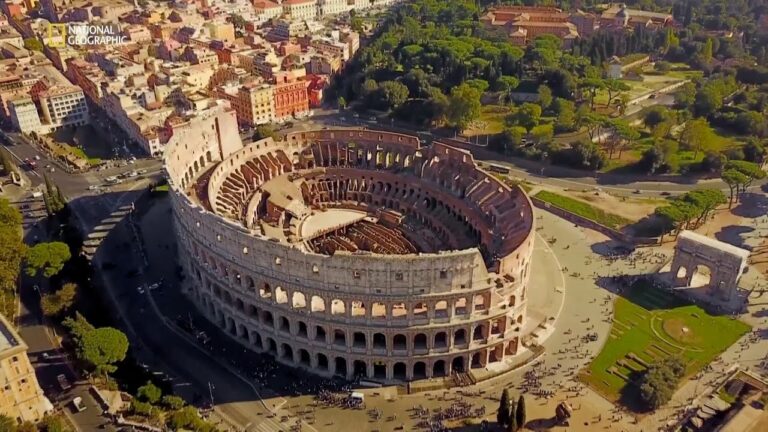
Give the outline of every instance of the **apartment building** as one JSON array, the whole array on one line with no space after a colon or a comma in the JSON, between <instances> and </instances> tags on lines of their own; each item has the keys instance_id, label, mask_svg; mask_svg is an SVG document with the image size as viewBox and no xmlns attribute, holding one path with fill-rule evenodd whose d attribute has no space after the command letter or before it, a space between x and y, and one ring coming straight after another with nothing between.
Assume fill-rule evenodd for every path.
<instances>
[{"instance_id":1,"label":"apartment building","mask_svg":"<svg viewBox=\"0 0 768 432\"><path fill-rule=\"evenodd\" d=\"M306 81L290 81L286 77L283 81L279 82L274 85L275 115L275 121L282 122L293 118L306 116L309 112L309 101Z\"/></svg>"},{"instance_id":2,"label":"apartment building","mask_svg":"<svg viewBox=\"0 0 768 432\"><path fill-rule=\"evenodd\" d=\"M206 25L210 35L211 39L218 40L225 42L234 42L235 38L235 30L233 24L229 23L221 22L216 23L210 23Z\"/></svg>"},{"instance_id":3,"label":"apartment building","mask_svg":"<svg viewBox=\"0 0 768 432\"><path fill-rule=\"evenodd\" d=\"M229 101L231 106L236 112L238 123L242 125L254 126L269 123L273 121L275 117L275 102L273 86L263 83L254 83L241 84L233 83L217 87L215 93L218 98Z\"/></svg>"},{"instance_id":4,"label":"apartment building","mask_svg":"<svg viewBox=\"0 0 768 432\"><path fill-rule=\"evenodd\" d=\"M264 21L281 16L283 13L283 6L277 3L267 0L253 1L253 6L256 14L260 19Z\"/></svg>"},{"instance_id":5,"label":"apartment building","mask_svg":"<svg viewBox=\"0 0 768 432\"><path fill-rule=\"evenodd\" d=\"M344 62L350 59L350 51L348 45L342 42L340 42L331 38L315 38L311 40L310 45L313 48L319 53L327 55L331 57L340 57Z\"/></svg>"},{"instance_id":6,"label":"apartment building","mask_svg":"<svg viewBox=\"0 0 768 432\"><path fill-rule=\"evenodd\" d=\"M15 129L23 133L27 133L36 132L40 130L42 126L36 104L34 102L31 97L25 96L20 96L14 99L13 99L8 102L8 108L12 123Z\"/></svg>"},{"instance_id":7,"label":"apartment building","mask_svg":"<svg viewBox=\"0 0 768 432\"><path fill-rule=\"evenodd\" d=\"M62 127L77 126L81 126L89 123L89 111L84 93L79 87L73 86L54 86L38 94L42 126L39 132L44 133L49 133Z\"/></svg>"},{"instance_id":8,"label":"apartment building","mask_svg":"<svg viewBox=\"0 0 768 432\"><path fill-rule=\"evenodd\" d=\"M37 381L36 375L27 355L28 347L4 316L0 315L0 414L10 417L20 423L27 421L35 423L42 419L46 414L53 411L53 406L45 397Z\"/></svg>"},{"instance_id":9,"label":"apartment building","mask_svg":"<svg viewBox=\"0 0 768 432\"><path fill-rule=\"evenodd\" d=\"M106 81L106 76L102 70L96 65L79 58L71 58L66 61L67 66L67 70L66 74L70 81L82 89L84 93L91 102L98 103L103 94L101 87L101 83Z\"/></svg>"},{"instance_id":10,"label":"apartment building","mask_svg":"<svg viewBox=\"0 0 768 432\"><path fill-rule=\"evenodd\" d=\"M317 0L285 0L282 2L284 13L293 20L314 20L317 16L318 11L317 4Z\"/></svg>"}]
</instances>

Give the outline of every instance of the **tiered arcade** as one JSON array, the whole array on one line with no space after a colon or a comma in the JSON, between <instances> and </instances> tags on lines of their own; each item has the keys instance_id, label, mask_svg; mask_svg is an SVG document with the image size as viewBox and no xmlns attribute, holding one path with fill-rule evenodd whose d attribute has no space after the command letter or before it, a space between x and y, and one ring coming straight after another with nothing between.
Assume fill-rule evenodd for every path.
<instances>
[{"instance_id":1,"label":"tiered arcade","mask_svg":"<svg viewBox=\"0 0 768 432\"><path fill-rule=\"evenodd\" d=\"M175 224L182 262L191 281L188 294L205 314L250 349L272 353L279 361L325 375L360 376L388 382L445 376L494 363L519 353L525 319L527 283L533 246L533 219L530 201L519 188L510 188L477 167L468 152L437 143L425 148L416 137L380 131L343 129L293 133L280 142L267 139L227 152L215 141L166 152L166 166L171 184Z\"/></svg>"}]
</instances>

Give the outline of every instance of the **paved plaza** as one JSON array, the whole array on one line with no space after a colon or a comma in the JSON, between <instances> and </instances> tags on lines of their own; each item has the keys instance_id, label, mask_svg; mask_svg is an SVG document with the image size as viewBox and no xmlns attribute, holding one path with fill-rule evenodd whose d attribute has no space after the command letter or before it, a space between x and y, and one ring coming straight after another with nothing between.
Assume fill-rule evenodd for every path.
<instances>
[{"instance_id":1,"label":"paved plaza","mask_svg":"<svg viewBox=\"0 0 768 432\"><path fill-rule=\"evenodd\" d=\"M264 380L254 379L267 409L252 409L251 417L247 414L251 403L226 397L227 389L218 388L215 395L223 407L230 405L242 414L235 423L249 431L266 432L284 430L301 419L301 431L341 430L372 431L419 430L414 408L421 407L435 413L461 401L469 404L473 412L485 412L484 418L493 423L500 393L503 388L509 388L513 397L526 392L529 429L540 430L552 427L556 405L565 399L576 409L568 430L653 431L668 421L697 395L716 384L723 371L738 361L747 366L754 365L768 350L765 338L754 344L746 344L747 336L723 354L710 371L700 374L683 385L669 405L653 414L640 417L616 409L612 404L577 380L576 374L588 365L604 344L610 332L614 294L599 285L602 278L622 274L641 274L657 272L671 257L671 248L642 248L628 256L614 256L620 245L598 233L580 228L547 212L536 210L537 240L533 262L529 304L532 326L546 324L536 333L546 349L544 354L531 364L468 387L412 394L399 394L395 387L361 390L366 394L365 409L345 409L317 404L315 394L324 384L282 366L270 367L263 374ZM155 254L168 253L172 240L169 234L167 204L160 199L142 222L149 248L158 248ZM165 290L158 301L163 312L170 316L176 312L168 305L177 303L175 290ZM756 304L743 319L765 332L766 320ZM478 430L480 418L465 422L461 420L446 423L458 430ZM259 374L249 369L248 359L237 365L245 376ZM744 283L760 283L756 274L748 274ZM598 340L588 342L581 340L587 333L596 333ZM494 370L480 371L477 376L494 375ZM163 243L152 246L153 239L164 238ZM760 229L761 219L754 219L756 231ZM525 353L510 360L523 358ZM253 354L243 353L245 359Z\"/></svg>"}]
</instances>

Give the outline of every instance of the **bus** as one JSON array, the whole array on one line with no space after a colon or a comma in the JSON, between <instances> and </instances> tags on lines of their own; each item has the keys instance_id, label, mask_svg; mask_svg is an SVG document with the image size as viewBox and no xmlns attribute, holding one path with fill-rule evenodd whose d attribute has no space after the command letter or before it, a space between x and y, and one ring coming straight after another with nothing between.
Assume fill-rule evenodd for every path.
<instances>
[{"instance_id":1,"label":"bus","mask_svg":"<svg viewBox=\"0 0 768 432\"><path fill-rule=\"evenodd\" d=\"M509 174L511 169L505 166L491 163L489 164L489 171L498 173L503 174Z\"/></svg>"}]
</instances>

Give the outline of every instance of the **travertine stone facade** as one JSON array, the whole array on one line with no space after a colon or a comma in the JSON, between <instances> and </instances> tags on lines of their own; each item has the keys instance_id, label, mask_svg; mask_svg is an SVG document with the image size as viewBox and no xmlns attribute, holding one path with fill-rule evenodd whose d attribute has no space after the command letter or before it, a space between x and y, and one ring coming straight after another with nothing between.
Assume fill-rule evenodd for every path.
<instances>
[{"instance_id":1,"label":"travertine stone facade","mask_svg":"<svg viewBox=\"0 0 768 432\"><path fill-rule=\"evenodd\" d=\"M476 167L470 153L438 143L422 148L417 137L369 130L338 129L296 133L277 143L268 138L245 147L228 143L229 152L219 151L217 140L189 141L183 151L168 150L166 161L181 257L189 278L188 294L209 318L251 349L269 352L282 362L326 375L359 376L390 382L449 375L496 362L518 353L526 314L526 295L533 241L532 205L520 188L511 189ZM352 246L345 225L315 234L351 248L328 254L317 252L300 228L309 216L335 209L358 211L376 221L365 227L381 231L373 246L385 251L387 241L418 244L418 253L372 253L365 239ZM414 237L413 224L434 235L433 244ZM393 226L391 221L403 221L403 227Z\"/></svg>"}]
</instances>

